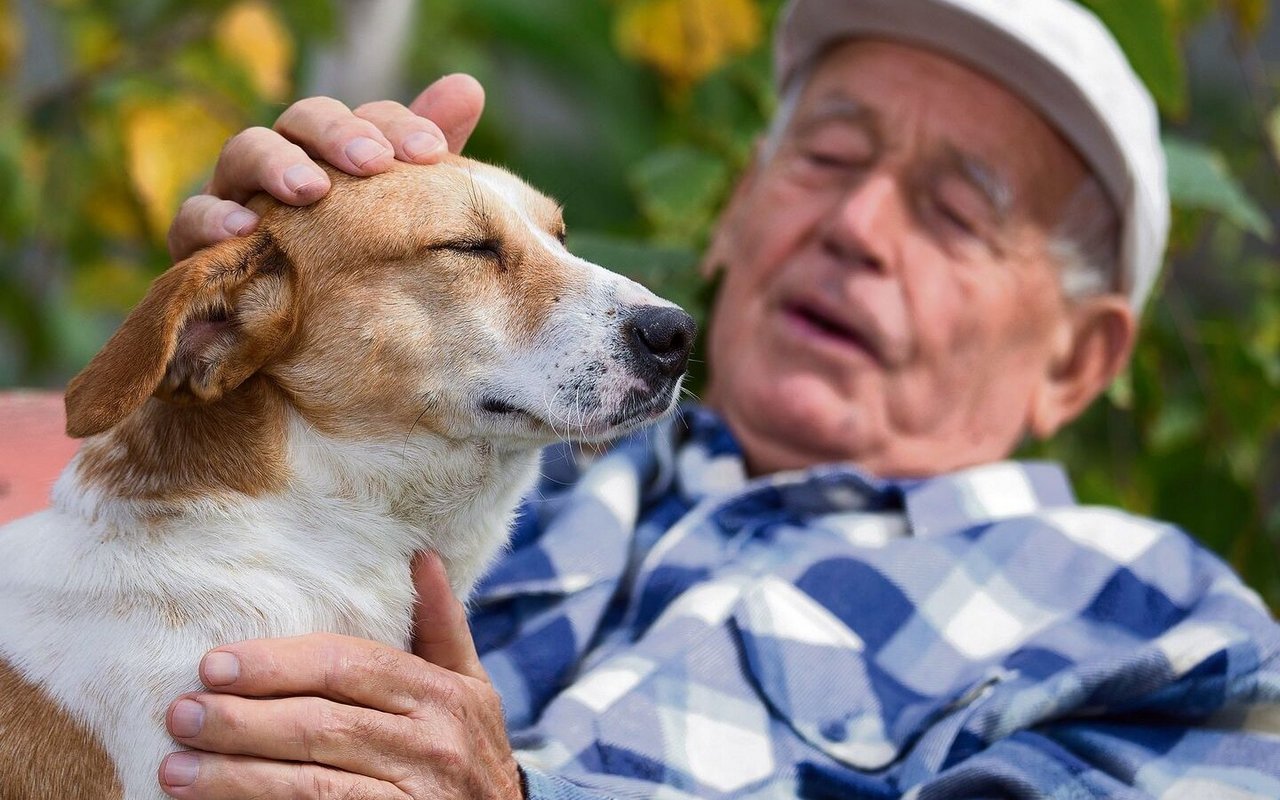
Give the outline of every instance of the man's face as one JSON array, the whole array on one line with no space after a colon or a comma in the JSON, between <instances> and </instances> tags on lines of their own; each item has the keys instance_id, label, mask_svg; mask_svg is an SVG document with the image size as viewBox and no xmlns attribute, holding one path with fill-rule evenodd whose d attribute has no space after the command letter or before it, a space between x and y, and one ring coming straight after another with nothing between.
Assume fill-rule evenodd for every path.
<instances>
[{"instance_id":1,"label":"man's face","mask_svg":"<svg viewBox=\"0 0 1280 800\"><path fill-rule=\"evenodd\" d=\"M726 417L747 450L752 471L763 472L846 459L880 475L925 475L1004 457L1019 443L1064 349L1068 310L1047 244L1060 212L1086 172L1078 155L1026 104L991 79L943 57L906 45L876 41L849 42L827 53L812 74L775 152L744 179L717 233L712 258L725 269L709 337L711 376L707 402Z\"/></svg>"}]
</instances>

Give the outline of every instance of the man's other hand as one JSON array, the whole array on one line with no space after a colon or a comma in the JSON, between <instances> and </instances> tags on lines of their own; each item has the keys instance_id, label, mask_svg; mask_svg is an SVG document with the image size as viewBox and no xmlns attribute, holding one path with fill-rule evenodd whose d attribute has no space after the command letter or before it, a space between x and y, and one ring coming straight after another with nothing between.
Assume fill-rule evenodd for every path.
<instances>
[{"instance_id":1,"label":"man's other hand","mask_svg":"<svg viewBox=\"0 0 1280 800\"><path fill-rule=\"evenodd\" d=\"M459 153L476 126L484 105L484 90L475 79L462 73L442 77L424 90L408 107L391 101L370 102L352 110L333 98L315 97L297 101L284 111L272 128L253 127L239 133L226 142L205 192L185 200L169 230L168 247L175 262L217 241L254 231L259 218L242 204L261 190L290 205L310 205L329 191L329 179L312 158L321 159L351 175L366 176L385 171L395 159L413 163L435 163L447 152Z\"/></svg>"},{"instance_id":2,"label":"man's other hand","mask_svg":"<svg viewBox=\"0 0 1280 800\"><path fill-rule=\"evenodd\" d=\"M440 798L516 800L521 797L521 778L506 735L501 705L474 648L463 607L453 596L439 558L429 554L415 559L414 574L420 600L416 614L414 654L363 640L324 633L286 639L248 641L211 651L202 661L199 675L209 691L181 697L167 710L166 725L176 740L196 751L170 754L160 767L159 780L164 791L175 798L217 800L289 800L354 797L370 800L422 800Z\"/></svg>"}]
</instances>

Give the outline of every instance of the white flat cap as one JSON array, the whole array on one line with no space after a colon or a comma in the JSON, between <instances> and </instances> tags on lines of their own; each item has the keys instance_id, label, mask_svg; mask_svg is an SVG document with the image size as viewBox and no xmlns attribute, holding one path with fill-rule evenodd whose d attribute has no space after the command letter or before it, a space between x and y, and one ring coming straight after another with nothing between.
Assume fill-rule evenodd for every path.
<instances>
[{"instance_id":1,"label":"white flat cap","mask_svg":"<svg viewBox=\"0 0 1280 800\"><path fill-rule=\"evenodd\" d=\"M1043 115L1082 155L1122 213L1122 233L1119 283L1135 311L1141 312L1162 265L1171 218L1165 164L1155 103L1108 30L1095 16L1071 0L791 0L782 12L774 49L777 84L783 90L798 71L834 42L851 38L882 38L916 44L963 62L997 80Z\"/></svg>"}]
</instances>

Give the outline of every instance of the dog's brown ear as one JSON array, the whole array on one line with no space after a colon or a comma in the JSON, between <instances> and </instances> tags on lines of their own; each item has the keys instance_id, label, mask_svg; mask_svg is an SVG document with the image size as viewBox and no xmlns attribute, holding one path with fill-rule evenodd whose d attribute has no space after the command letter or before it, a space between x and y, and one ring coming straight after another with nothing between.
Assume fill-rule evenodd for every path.
<instances>
[{"instance_id":1,"label":"dog's brown ear","mask_svg":"<svg viewBox=\"0 0 1280 800\"><path fill-rule=\"evenodd\" d=\"M223 241L177 264L157 278L140 304L136 306L105 346L69 384L65 399L68 436L79 437L94 435L115 426L153 395L174 403L214 403L243 382L285 345L297 320L293 307L293 266L270 233L264 231L249 237Z\"/></svg>"}]
</instances>

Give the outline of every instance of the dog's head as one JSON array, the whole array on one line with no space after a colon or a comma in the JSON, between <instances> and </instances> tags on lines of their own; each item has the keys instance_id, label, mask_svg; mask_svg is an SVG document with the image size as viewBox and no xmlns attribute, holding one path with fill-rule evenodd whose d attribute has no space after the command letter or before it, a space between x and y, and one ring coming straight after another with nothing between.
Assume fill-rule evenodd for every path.
<instances>
[{"instance_id":1,"label":"dog's head","mask_svg":"<svg viewBox=\"0 0 1280 800\"><path fill-rule=\"evenodd\" d=\"M81 438L113 428L151 398L178 405L218 404L252 379L269 380L310 424L332 436L403 439L412 432L458 439L481 438L523 447L540 445L558 438L603 439L648 421L673 407L695 330L688 315L629 280L572 255L563 246L564 226L558 205L501 169L458 158L430 167L404 165L372 178L354 179L333 172L332 192L315 205L299 209L256 199L263 220L255 234L211 247L162 274L109 342L67 389L68 433Z\"/></svg>"}]
</instances>

